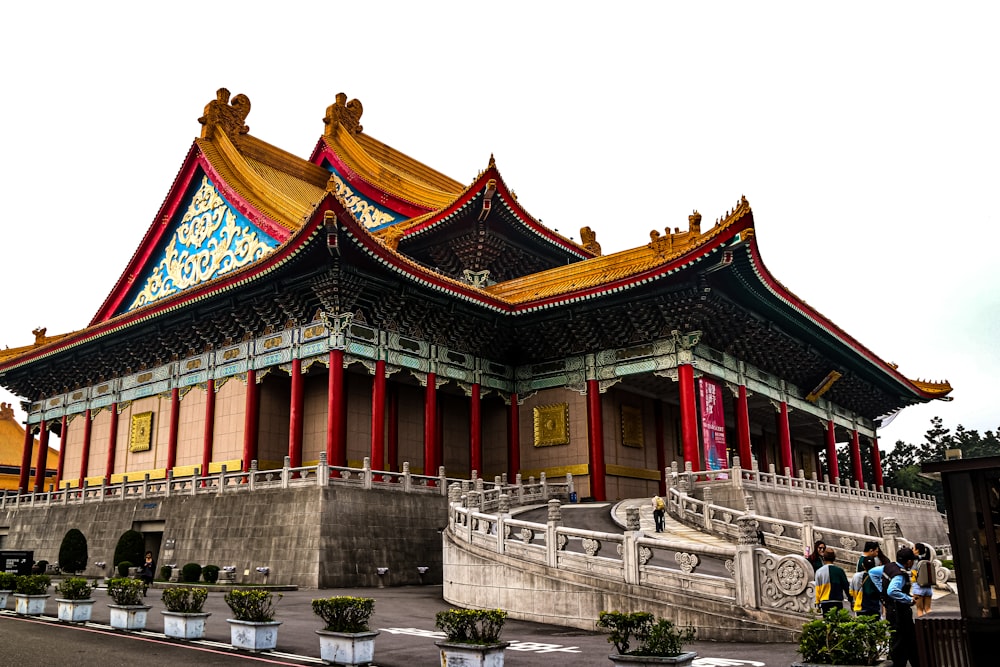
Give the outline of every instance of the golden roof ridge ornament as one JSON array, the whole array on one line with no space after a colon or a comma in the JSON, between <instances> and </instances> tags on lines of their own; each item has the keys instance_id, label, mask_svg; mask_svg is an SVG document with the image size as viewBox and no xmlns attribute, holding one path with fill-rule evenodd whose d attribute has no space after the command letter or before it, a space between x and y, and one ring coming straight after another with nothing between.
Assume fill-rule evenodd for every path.
<instances>
[{"instance_id":1,"label":"golden roof ridge ornament","mask_svg":"<svg viewBox=\"0 0 1000 667\"><path fill-rule=\"evenodd\" d=\"M363 113L363 104L357 99L348 101L345 93L341 92L336 95L335 103L329 106L323 119L325 127L324 136L333 137L337 126L341 126L351 134L360 134L363 130L360 120Z\"/></svg>"},{"instance_id":2,"label":"golden roof ridge ornament","mask_svg":"<svg viewBox=\"0 0 1000 667\"><path fill-rule=\"evenodd\" d=\"M230 104L230 91L224 87L217 90L216 99L211 101L206 105L203 116L198 119L199 123L203 125L201 137L205 139L211 139L217 129L223 131L236 144L241 136L249 133L249 127L244 123L249 113L251 105L248 97L243 94L236 95Z\"/></svg>"}]
</instances>

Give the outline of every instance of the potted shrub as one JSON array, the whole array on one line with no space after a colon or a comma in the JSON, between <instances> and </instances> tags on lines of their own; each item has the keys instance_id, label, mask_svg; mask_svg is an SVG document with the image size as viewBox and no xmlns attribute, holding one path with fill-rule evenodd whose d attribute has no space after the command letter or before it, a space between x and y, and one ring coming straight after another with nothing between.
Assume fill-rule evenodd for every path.
<instances>
[{"instance_id":1,"label":"potted shrub","mask_svg":"<svg viewBox=\"0 0 1000 667\"><path fill-rule=\"evenodd\" d=\"M179 639L202 639L205 635L205 622L210 613L202 612L209 591L205 588L179 587L169 587L164 589L162 599L166 610L161 612L164 618L164 635Z\"/></svg>"},{"instance_id":2,"label":"potted shrub","mask_svg":"<svg viewBox=\"0 0 1000 667\"><path fill-rule=\"evenodd\" d=\"M869 666L881 664L883 656L889 648L890 634L890 622L870 616L853 617L846 609L832 609L822 617L804 624L798 650L803 660L792 665L803 667L814 665L840 665Z\"/></svg>"},{"instance_id":3,"label":"potted shrub","mask_svg":"<svg viewBox=\"0 0 1000 667\"><path fill-rule=\"evenodd\" d=\"M7 604L7 598L14 588L17 580L17 575L10 573L0 571L0 610L5 609Z\"/></svg>"},{"instance_id":4,"label":"potted shrub","mask_svg":"<svg viewBox=\"0 0 1000 667\"><path fill-rule=\"evenodd\" d=\"M507 614L502 610L470 610L451 609L437 613L435 626L446 634L446 639L435 643L441 650L441 667L502 667L504 663L504 651L508 644L499 640Z\"/></svg>"},{"instance_id":5,"label":"potted shrub","mask_svg":"<svg viewBox=\"0 0 1000 667\"><path fill-rule=\"evenodd\" d=\"M617 666L654 664L691 665L698 653L683 651L683 644L695 639L695 631L692 627L680 628L671 621L663 618L656 620L650 612L637 612L601 611L596 626L610 631L608 642L614 644L617 653L608 657ZM635 647L631 646L634 639L639 644Z\"/></svg>"},{"instance_id":6,"label":"potted shrub","mask_svg":"<svg viewBox=\"0 0 1000 667\"><path fill-rule=\"evenodd\" d=\"M231 643L234 648L240 648L254 652L268 650L273 650L276 646L279 622L274 620L275 613L272 593L266 590L259 589L234 589L226 593L224 600L233 613L234 618L227 619L231 627Z\"/></svg>"},{"instance_id":7,"label":"potted shrub","mask_svg":"<svg viewBox=\"0 0 1000 667\"><path fill-rule=\"evenodd\" d=\"M124 630L140 630L145 628L148 610L152 607L143 604L144 599L145 583L141 580L124 577L119 577L107 580L107 590L114 603L108 605L110 612L110 625L114 628Z\"/></svg>"},{"instance_id":8,"label":"potted shrub","mask_svg":"<svg viewBox=\"0 0 1000 667\"><path fill-rule=\"evenodd\" d=\"M375 638L379 633L375 631L370 631L368 623L373 612L375 599L346 596L336 596L328 598L312 600L312 609L325 623L324 629L315 631L319 635L321 658L324 662L340 665L369 665L373 659Z\"/></svg>"},{"instance_id":9,"label":"potted shrub","mask_svg":"<svg viewBox=\"0 0 1000 667\"><path fill-rule=\"evenodd\" d=\"M47 592L50 582L50 576L42 574L20 575L15 580L14 588L15 610L17 614L26 615L40 615L44 613L46 602L49 596Z\"/></svg>"},{"instance_id":10,"label":"potted shrub","mask_svg":"<svg viewBox=\"0 0 1000 667\"><path fill-rule=\"evenodd\" d=\"M57 596L57 613L59 621L77 623L91 620L92 608L96 601L90 596L94 588L87 579L80 577L69 577L60 582L56 588Z\"/></svg>"},{"instance_id":11,"label":"potted shrub","mask_svg":"<svg viewBox=\"0 0 1000 667\"><path fill-rule=\"evenodd\" d=\"M66 533L60 545L59 554L59 567L63 572L74 573L85 571L89 560L87 540L81 531L76 528L71 528Z\"/></svg>"}]
</instances>

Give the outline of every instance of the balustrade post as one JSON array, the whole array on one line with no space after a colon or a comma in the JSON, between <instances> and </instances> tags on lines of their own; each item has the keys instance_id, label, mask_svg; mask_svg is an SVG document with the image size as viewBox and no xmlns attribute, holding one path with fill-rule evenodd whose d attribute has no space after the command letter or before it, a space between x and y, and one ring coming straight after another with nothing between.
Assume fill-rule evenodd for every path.
<instances>
[{"instance_id":1,"label":"balustrade post","mask_svg":"<svg viewBox=\"0 0 1000 667\"><path fill-rule=\"evenodd\" d=\"M257 474L258 470L259 463L257 459L253 459L250 464L249 485L251 492L255 490Z\"/></svg>"},{"instance_id":2,"label":"balustrade post","mask_svg":"<svg viewBox=\"0 0 1000 667\"><path fill-rule=\"evenodd\" d=\"M173 481L173 470L169 468L166 472L165 481L165 496L169 498L171 495L171 489ZM84 482L84 489L86 486L86 479Z\"/></svg>"},{"instance_id":3,"label":"balustrade post","mask_svg":"<svg viewBox=\"0 0 1000 667\"><path fill-rule=\"evenodd\" d=\"M69 482L66 482L64 486L64 491L62 499L62 504L65 505L68 503L68 498L71 492L70 489L71 488Z\"/></svg>"},{"instance_id":4,"label":"balustrade post","mask_svg":"<svg viewBox=\"0 0 1000 667\"><path fill-rule=\"evenodd\" d=\"M803 553L811 553L814 542L814 508L811 506L802 506L802 547Z\"/></svg>"},{"instance_id":5,"label":"balustrade post","mask_svg":"<svg viewBox=\"0 0 1000 667\"><path fill-rule=\"evenodd\" d=\"M403 463L402 472L403 491L408 494L412 489L412 479L410 471L410 464L408 461ZM450 488L449 493L450 495Z\"/></svg>"},{"instance_id":6,"label":"balustrade post","mask_svg":"<svg viewBox=\"0 0 1000 667\"><path fill-rule=\"evenodd\" d=\"M197 491L198 484L198 480L201 475L200 466L195 466L191 479L190 495L196 495Z\"/></svg>"},{"instance_id":7,"label":"balustrade post","mask_svg":"<svg viewBox=\"0 0 1000 667\"><path fill-rule=\"evenodd\" d=\"M542 491L542 497L545 501L549 499L549 493L546 478L546 474L543 470L540 474L540 483Z\"/></svg>"},{"instance_id":8,"label":"balustrade post","mask_svg":"<svg viewBox=\"0 0 1000 667\"><path fill-rule=\"evenodd\" d=\"M329 486L329 478L330 474L326 451L321 451L319 455L319 462L317 466L317 471L318 485L321 487L325 487Z\"/></svg>"},{"instance_id":9,"label":"balustrade post","mask_svg":"<svg viewBox=\"0 0 1000 667\"><path fill-rule=\"evenodd\" d=\"M575 491L572 473L566 473L567 492L567 496L572 498L572 495Z\"/></svg>"},{"instance_id":10,"label":"balustrade post","mask_svg":"<svg viewBox=\"0 0 1000 667\"><path fill-rule=\"evenodd\" d=\"M502 477L500 475L496 475L494 478L494 487L498 489L502 488L504 486L502 481Z\"/></svg>"},{"instance_id":11,"label":"balustrade post","mask_svg":"<svg viewBox=\"0 0 1000 667\"><path fill-rule=\"evenodd\" d=\"M363 460L362 473L363 488L367 490L372 488L372 482L373 478L371 466L371 458L366 456Z\"/></svg>"},{"instance_id":12,"label":"balustrade post","mask_svg":"<svg viewBox=\"0 0 1000 667\"><path fill-rule=\"evenodd\" d=\"M714 501L714 495L711 487L705 487L703 493L703 514L704 528L710 535L712 532L712 515L710 507Z\"/></svg>"},{"instance_id":13,"label":"balustrade post","mask_svg":"<svg viewBox=\"0 0 1000 667\"><path fill-rule=\"evenodd\" d=\"M894 517L882 517L882 534L885 545L884 551L890 559L895 560L897 549L898 551L898 541L897 522Z\"/></svg>"},{"instance_id":14,"label":"balustrade post","mask_svg":"<svg viewBox=\"0 0 1000 667\"><path fill-rule=\"evenodd\" d=\"M498 503L496 528L497 536L496 553L501 554L505 553L506 520L511 517L510 508L510 497L505 493L500 493Z\"/></svg>"},{"instance_id":15,"label":"balustrade post","mask_svg":"<svg viewBox=\"0 0 1000 667\"><path fill-rule=\"evenodd\" d=\"M623 574L625 583L636 585L640 584L639 557L637 541L641 534L639 506L628 506L626 510L626 530L623 535L622 553L623 565Z\"/></svg>"},{"instance_id":16,"label":"balustrade post","mask_svg":"<svg viewBox=\"0 0 1000 667\"><path fill-rule=\"evenodd\" d=\"M738 455L733 457L733 462L731 472L731 478L730 480L733 488L738 489L742 489L743 484L741 462Z\"/></svg>"},{"instance_id":17,"label":"balustrade post","mask_svg":"<svg viewBox=\"0 0 1000 667\"><path fill-rule=\"evenodd\" d=\"M522 506L524 502L522 481L522 477L521 473L516 473L515 478L516 496L517 500L516 502L517 506Z\"/></svg>"},{"instance_id":18,"label":"balustrade post","mask_svg":"<svg viewBox=\"0 0 1000 667\"><path fill-rule=\"evenodd\" d=\"M290 477L291 473L290 468L290 456L283 456L283 465L281 473L281 489L287 489L289 486Z\"/></svg>"},{"instance_id":19,"label":"balustrade post","mask_svg":"<svg viewBox=\"0 0 1000 667\"><path fill-rule=\"evenodd\" d=\"M218 476L218 481L219 487L217 491L218 495L223 495L226 483L225 481L225 477L227 470L227 466L222 464L221 470Z\"/></svg>"},{"instance_id":20,"label":"balustrade post","mask_svg":"<svg viewBox=\"0 0 1000 667\"><path fill-rule=\"evenodd\" d=\"M546 563L549 567L558 568L558 557L557 530L562 524L561 506L559 499L553 499L548 501L548 517L546 529Z\"/></svg>"},{"instance_id":21,"label":"balustrade post","mask_svg":"<svg viewBox=\"0 0 1000 667\"><path fill-rule=\"evenodd\" d=\"M149 473L145 473L142 487L141 496L143 498L147 498L150 478Z\"/></svg>"},{"instance_id":22,"label":"balustrade post","mask_svg":"<svg viewBox=\"0 0 1000 667\"><path fill-rule=\"evenodd\" d=\"M474 490L481 493L484 489L484 481L480 478L473 476L472 478L472 482L474 486Z\"/></svg>"},{"instance_id":23,"label":"balustrade post","mask_svg":"<svg viewBox=\"0 0 1000 667\"><path fill-rule=\"evenodd\" d=\"M445 470L445 466L438 466L438 479L439 477L438 485L442 496L447 496L447 479Z\"/></svg>"},{"instance_id":24,"label":"balustrade post","mask_svg":"<svg viewBox=\"0 0 1000 667\"><path fill-rule=\"evenodd\" d=\"M739 536L734 561L734 577L736 596L736 606L755 610L760 607L758 593L762 583L758 579L759 575L755 566L755 553L758 545L757 534L759 523L753 516L745 515L736 519Z\"/></svg>"}]
</instances>

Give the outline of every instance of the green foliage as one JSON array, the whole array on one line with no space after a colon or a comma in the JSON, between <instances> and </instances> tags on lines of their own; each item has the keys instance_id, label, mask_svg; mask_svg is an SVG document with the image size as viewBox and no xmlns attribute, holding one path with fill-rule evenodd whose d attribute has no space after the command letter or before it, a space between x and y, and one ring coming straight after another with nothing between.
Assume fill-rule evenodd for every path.
<instances>
[{"instance_id":1,"label":"green foliage","mask_svg":"<svg viewBox=\"0 0 1000 667\"><path fill-rule=\"evenodd\" d=\"M42 574L33 574L31 575L23 575L17 577L14 585L14 592L23 595L42 595L46 594L50 583L50 576Z\"/></svg>"},{"instance_id":2,"label":"green foliage","mask_svg":"<svg viewBox=\"0 0 1000 667\"><path fill-rule=\"evenodd\" d=\"M125 606L134 606L143 604L143 599L146 587L144 582L140 580L127 577L111 578L107 582L107 590L108 594L113 600L115 604Z\"/></svg>"},{"instance_id":3,"label":"green foliage","mask_svg":"<svg viewBox=\"0 0 1000 667\"><path fill-rule=\"evenodd\" d=\"M202 577L206 583L215 584L218 580L220 567L216 565L205 565L201 573Z\"/></svg>"},{"instance_id":4,"label":"green foliage","mask_svg":"<svg viewBox=\"0 0 1000 667\"><path fill-rule=\"evenodd\" d=\"M69 577L61 581L56 588L57 593L60 598L68 600L86 600L91 598L91 594L96 586L92 586L87 579L80 577Z\"/></svg>"},{"instance_id":5,"label":"green foliage","mask_svg":"<svg viewBox=\"0 0 1000 667\"><path fill-rule=\"evenodd\" d=\"M802 656L804 662L834 665L876 665L880 663L880 656L887 651L889 645L890 629L889 622L868 616L854 617L845 609L834 609L829 611L821 618L806 623L803 628L798 651Z\"/></svg>"},{"instance_id":6,"label":"green foliage","mask_svg":"<svg viewBox=\"0 0 1000 667\"><path fill-rule=\"evenodd\" d=\"M11 591L15 587L18 575L11 573L0 571L0 590L5 591Z\"/></svg>"},{"instance_id":7,"label":"green foliage","mask_svg":"<svg viewBox=\"0 0 1000 667\"><path fill-rule=\"evenodd\" d=\"M128 561L133 564L140 563L144 561L144 538L140 532L132 530L128 530L119 537L115 550L112 565L116 568L122 561Z\"/></svg>"},{"instance_id":8,"label":"green foliage","mask_svg":"<svg viewBox=\"0 0 1000 667\"><path fill-rule=\"evenodd\" d=\"M164 589L162 599L167 611L181 613L201 613L209 592L205 588L187 587L169 587Z\"/></svg>"},{"instance_id":9,"label":"green foliage","mask_svg":"<svg viewBox=\"0 0 1000 667\"><path fill-rule=\"evenodd\" d=\"M369 619L373 612L375 600L371 598L344 596L336 596L322 599L313 599L311 603L313 612L322 618L326 625L324 629L331 632L352 633L369 632Z\"/></svg>"},{"instance_id":10,"label":"green foliage","mask_svg":"<svg viewBox=\"0 0 1000 667\"><path fill-rule=\"evenodd\" d=\"M197 563L188 563L183 565L181 571L181 579L183 582L194 583L200 580L202 573L202 566Z\"/></svg>"},{"instance_id":11,"label":"green foliage","mask_svg":"<svg viewBox=\"0 0 1000 667\"><path fill-rule=\"evenodd\" d=\"M226 593L224 600L233 613L236 620L256 622L268 622L273 620L275 612L272 592L262 589L234 589ZM279 592L278 599L282 597Z\"/></svg>"},{"instance_id":12,"label":"green foliage","mask_svg":"<svg viewBox=\"0 0 1000 667\"><path fill-rule=\"evenodd\" d=\"M119 576L123 578L129 576L129 572L130 568L134 567L133 562L126 560L117 563L116 570Z\"/></svg>"},{"instance_id":13,"label":"green foliage","mask_svg":"<svg viewBox=\"0 0 1000 667\"><path fill-rule=\"evenodd\" d=\"M62 571L71 573L80 572L86 569L89 561L87 540L81 531L76 528L71 528L65 534L60 545L58 558L59 566Z\"/></svg>"},{"instance_id":14,"label":"green foliage","mask_svg":"<svg viewBox=\"0 0 1000 667\"><path fill-rule=\"evenodd\" d=\"M448 642L486 645L500 643L500 636L507 616L507 612L499 609L491 610L470 610L451 609L437 613L435 623L436 627L445 633Z\"/></svg>"},{"instance_id":15,"label":"green foliage","mask_svg":"<svg viewBox=\"0 0 1000 667\"><path fill-rule=\"evenodd\" d=\"M954 564L953 560L947 559L941 559L941 565L949 570L954 571Z\"/></svg>"},{"instance_id":16,"label":"green foliage","mask_svg":"<svg viewBox=\"0 0 1000 667\"><path fill-rule=\"evenodd\" d=\"M162 565L159 571L161 580L166 581L170 580L172 574L173 568L169 565Z\"/></svg>"},{"instance_id":17,"label":"green foliage","mask_svg":"<svg viewBox=\"0 0 1000 667\"><path fill-rule=\"evenodd\" d=\"M608 642L613 644L619 655L630 655L667 657L680 655L683 651L683 644L695 640L696 632L693 627L680 628L668 619L655 619L653 614L646 612L637 612L601 611L596 626L609 630ZM632 640L639 642L638 648L631 650Z\"/></svg>"}]
</instances>

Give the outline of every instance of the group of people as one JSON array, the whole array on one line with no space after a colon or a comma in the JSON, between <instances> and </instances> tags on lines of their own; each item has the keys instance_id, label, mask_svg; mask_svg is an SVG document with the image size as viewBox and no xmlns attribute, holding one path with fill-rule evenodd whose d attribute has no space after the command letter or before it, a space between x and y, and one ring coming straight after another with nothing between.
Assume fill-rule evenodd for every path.
<instances>
[{"instance_id":1,"label":"group of people","mask_svg":"<svg viewBox=\"0 0 1000 667\"><path fill-rule=\"evenodd\" d=\"M815 569L816 602L824 614L831 609L843 608L844 601L852 602L851 607L858 616L870 616L881 618L883 610L893 629L893 633L889 656L895 667L910 665L918 667L915 630L913 620L913 608L920 617L930 611L933 587L936 583L930 548L920 542L911 547L903 547L898 550L893 562L883 553L879 544L873 541L865 542L863 555L859 559L855 576L849 582L845 570L835 564L836 552L820 540L806 557Z\"/></svg>"}]
</instances>

